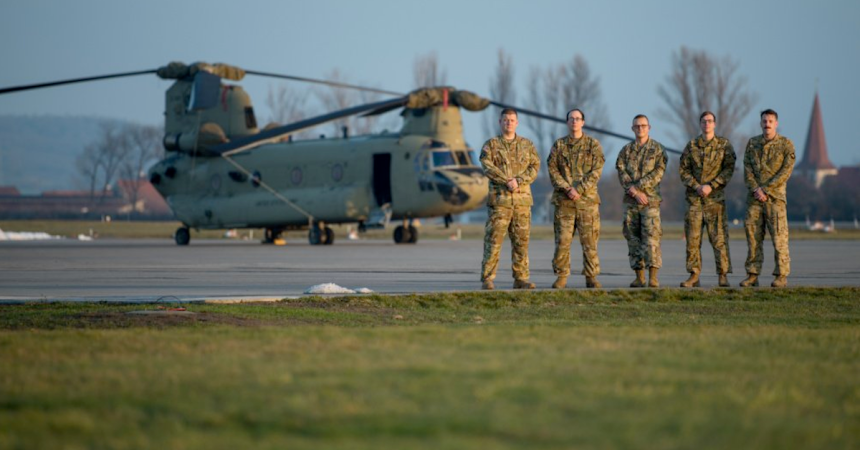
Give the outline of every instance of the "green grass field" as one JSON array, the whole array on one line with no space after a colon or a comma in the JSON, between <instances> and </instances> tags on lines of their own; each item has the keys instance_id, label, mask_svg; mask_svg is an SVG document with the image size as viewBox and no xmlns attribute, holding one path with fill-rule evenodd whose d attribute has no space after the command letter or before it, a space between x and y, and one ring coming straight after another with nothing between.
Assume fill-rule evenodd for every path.
<instances>
[{"instance_id":1,"label":"green grass field","mask_svg":"<svg viewBox=\"0 0 860 450\"><path fill-rule=\"evenodd\" d=\"M155 222L115 220L111 222L52 220L19 220L17 221L0 221L0 230L12 231L46 232L53 235L68 237L76 237L80 234L88 235L92 234L100 238L158 238L171 239L176 229L182 225L178 222ZM426 222L419 228L420 239L450 239L460 228L460 236L464 239L482 239L484 231L483 224L454 224L449 230L438 224ZM792 228L790 234L792 239L814 240L821 239L860 239L860 230L852 229L839 230L835 233L825 233L810 231L800 228ZM601 231L601 239L617 240L623 239L620 222L603 220ZM531 238L538 240L553 240L553 230L551 225L536 225L532 227ZM224 239L225 230L192 230L192 239ZM680 239L683 235L683 224L664 224L664 239ZM370 230L361 237L369 239L392 239L393 226L386 230ZM262 229L237 230L238 238L243 239L261 240L264 234ZM288 241L307 241L307 231L291 231L284 234ZM337 240L341 241L346 239L348 225L333 225ZM744 230L739 227L732 227L729 235L733 239L745 239Z\"/></svg>"},{"instance_id":2,"label":"green grass field","mask_svg":"<svg viewBox=\"0 0 860 450\"><path fill-rule=\"evenodd\" d=\"M68 304L0 305L0 448L216 448L437 449L452 448L787 449L792 448L857 449L860 437L860 289L800 289L507 292L327 298L311 297L270 304L188 305L191 316L129 315L131 310L156 310L158 305Z\"/></svg>"}]
</instances>

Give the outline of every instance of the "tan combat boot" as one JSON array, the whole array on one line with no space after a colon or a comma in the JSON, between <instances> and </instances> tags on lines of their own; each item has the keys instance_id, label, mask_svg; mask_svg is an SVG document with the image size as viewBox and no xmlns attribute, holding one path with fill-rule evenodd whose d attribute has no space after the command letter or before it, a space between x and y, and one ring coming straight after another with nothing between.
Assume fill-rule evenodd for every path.
<instances>
[{"instance_id":1,"label":"tan combat boot","mask_svg":"<svg viewBox=\"0 0 860 450\"><path fill-rule=\"evenodd\" d=\"M598 281L596 277L586 277L586 287L589 288L601 288L602 286L600 282Z\"/></svg>"},{"instance_id":2,"label":"tan combat boot","mask_svg":"<svg viewBox=\"0 0 860 450\"><path fill-rule=\"evenodd\" d=\"M565 276L558 276L556 280L552 285L553 290L554 289L564 289L566 286L567 281L567 277Z\"/></svg>"},{"instance_id":3,"label":"tan combat boot","mask_svg":"<svg viewBox=\"0 0 860 450\"><path fill-rule=\"evenodd\" d=\"M530 282L527 280L515 280L513 287L515 289L533 289L535 288L535 284Z\"/></svg>"},{"instance_id":4,"label":"tan combat boot","mask_svg":"<svg viewBox=\"0 0 860 450\"><path fill-rule=\"evenodd\" d=\"M482 289L485 290L494 290L494 284L492 280L485 280L482 284Z\"/></svg>"},{"instance_id":5,"label":"tan combat boot","mask_svg":"<svg viewBox=\"0 0 860 450\"><path fill-rule=\"evenodd\" d=\"M719 279L718 283L720 287L730 287L726 273L722 273L720 274L719 275Z\"/></svg>"},{"instance_id":6,"label":"tan combat boot","mask_svg":"<svg viewBox=\"0 0 860 450\"><path fill-rule=\"evenodd\" d=\"M655 288L659 287L658 275L659 269L660 268L655 268L653 267L649 269L649 281L648 286L652 288Z\"/></svg>"},{"instance_id":7,"label":"tan combat boot","mask_svg":"<svg viewBox=\"0 0 860 450\"><path fill-rule=\"evenodd\" d=\"M756 274L749 273L746 279L741 282L740 285L742 287L754 287L759 285L758 280L758 275Z\"/></svg>"},{"instance_id":8,"label":"tan combat boot","mask_svg":"<svg viewBox=\"0 0 860 450\"><path fill-rule=\"evenodd\" d=\"M689 278L685 281L680 283L680 287L686 288L695 287L700 287L699 272L691 272Z\"/></svg>"},{"instance_id":9,"label":"tan combat boot","mask_svg":"<svg viewBox=\"0 0 860 450\"><path fill-rule=\"evenodd\" d=\"M782 275L778 275L774 280L771 285L772 287L779 288L786 287L787 285L787 277Z\"/></svg>"},{"instance_id":10,"label":"tan combat boot","mask_svg":"<svg viewBox=\"0 0 860 450\"><path fill-rule=\"evenodd\" d=\"M638 288L645 287L646 285L644 269L635 269L636 279L629 286L633 288Z\"/></svg>"}]
</instances>

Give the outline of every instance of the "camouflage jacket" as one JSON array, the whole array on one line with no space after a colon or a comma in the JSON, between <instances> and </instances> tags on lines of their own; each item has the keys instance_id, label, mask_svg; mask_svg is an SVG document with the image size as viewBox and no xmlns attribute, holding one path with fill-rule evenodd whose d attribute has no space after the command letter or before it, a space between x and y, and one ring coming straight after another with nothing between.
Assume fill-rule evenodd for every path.
<instances>
[{"instance_id":1,"label":"camouflage jacket","mask_svg":"<svg viewBox=\"0 0 860 450\"><path fill-rule=\"evenodd\" d=\"M534 182L539 170L540 161L533 143L527 139L517 135L512 143L507 143L500 135L486 141L482 148L480 159L486 176L490 179L488 202L488 206L531 206L533 202L530 185ZM510 192L507 187L507 181L514 177L520 186L517 192Z\"/></svg>"},{"instance_id":2,"label":"camouflage jacket","mask_svg":"<svg viewBox=\"0 0 860 450\"><path fill-rule=\"evenodd\" d=\"M764 189L769 198L786 202L786 185L795 164L795 149L792 141L780 135L767 142L762 134L750 139L746 147L744 158L744 171L745 183L748 189L748 202L754 199L753 192L760 187Z\"/></svg>"},{"instance_id":3,"label":"camouflage jacket","mask_svg":"<svg viewBox=\"0 0 860 450\"><path fill-rule=\"evenodd\" d=\"M666 168L668 158L662 144L650 138L641 148L633 141L624 146L619 153L616 163L616 167L621 185L625 191L624 198L625 203L638 204L626 191L632 186L645 193L651 206L659 206L662 199L660 192L660 184Z\"/></svg>"},{"instance_id":4,"label":"camouflage jacket","mask_svg":"<svg viewBox=\"0 0 860 450\"><path fill-rule=\"evenodd\" d=\"M597 187L605 161L601 145L597 140L587 135L583 135L579 140L569 136L556 140L551 149L547 162L550 180L554 189L552 200L553 204L558 205L566 203L572 205L574 202L567 197L566 191L572 187L582 196L575 202L579 206L584 206L592 204L599 204L600 200Z\"/></svg>"},{"instance_id":5,"label":"camouflage jacket","mask_svg":"<svg viewBox=\"0 0 860 450\"><path fill-rule=\"evenodd\" d=\"M736 156L732 145L727 139L717 136L706 142L701 135L686 144L681 156L679 170L681 181L686 187L686 201L692 205L706 203L725 202L725 197L724 189L733 175ZM706 184L711 186L712 192L706 197L702 197L695 192L700 186Z\"/></svg>"}]
</instances>

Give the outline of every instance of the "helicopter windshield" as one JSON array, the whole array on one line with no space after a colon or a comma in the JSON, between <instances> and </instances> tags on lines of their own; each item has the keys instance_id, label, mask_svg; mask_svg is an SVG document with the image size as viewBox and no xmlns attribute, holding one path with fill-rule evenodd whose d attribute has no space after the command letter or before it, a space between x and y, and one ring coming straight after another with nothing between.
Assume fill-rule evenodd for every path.
<instances>
[{"instance_id":1,"label":"helicopter windshield","mask_svg":"<svg viewBox=\"0 0 860 450\"><path fill-rule=\"evenodd\" d=\"M456 166L469 166L474 164L470 150L460 150L456 151L446 150L437 150L432 152L432 156L433 166L437 168L441 167Z\"/></svg>"}]
</instances>

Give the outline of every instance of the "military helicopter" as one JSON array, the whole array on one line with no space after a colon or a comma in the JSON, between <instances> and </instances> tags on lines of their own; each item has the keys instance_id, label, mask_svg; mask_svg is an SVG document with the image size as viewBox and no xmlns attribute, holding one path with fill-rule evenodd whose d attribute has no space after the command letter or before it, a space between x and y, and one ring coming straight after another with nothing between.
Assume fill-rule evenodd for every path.
<instances>
[{"instance_id":1,"label":"military helicopter","mask_svg":"<svg viewBox=\"0 0 860 450\"><path fill-rule=\"evenodd\" d=\"M155 70L122 73L0 89L0 94L80 82L156 73L161 79L176 80L166 93L164 146L169 155L149 169L149 179L183 224L174 234L177 245L189 245L191 229L265 228L265 242L272 243L286 230L308 229L309 242L314 245L331 245L335 238L329 224L357 223L359 230L387 226L392 220L403 221L392 232L395 244L417 243L418 235L413 219L443 217L448 227L453 215L474 209L484 203L489 187L480 165L464 141L460 108L478 112L492 104L501 108L512 107L453 87L427 87L405 94L321 80L245 70L224 64L195 63L190 65L174 62ZM222 83L222 79L241 81L246 73L376 92L397 97L357 106L265 130L259 130L250 98L240 85ZM349 116L382 114L402 107L403 127L399 132L343 137L292 141L291 134ZM566 120L517 107L517 112L561 123ZM587 126L592 131L625 139L630 137Z\"/></svg>"}]
</instances>

